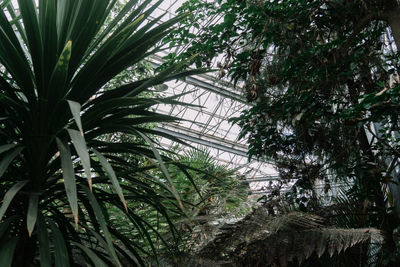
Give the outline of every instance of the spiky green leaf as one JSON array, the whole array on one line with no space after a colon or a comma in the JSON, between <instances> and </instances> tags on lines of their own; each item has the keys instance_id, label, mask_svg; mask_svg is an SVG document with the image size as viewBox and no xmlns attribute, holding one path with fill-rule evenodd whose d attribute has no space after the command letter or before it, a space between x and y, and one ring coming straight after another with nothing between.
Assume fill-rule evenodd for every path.
<instances>
[{"instance_id":1,"label":"spiky green leaf","mask_svg":"<svg viewBox=\"0 0 400 267\"><path fill-rule=\"evenodd\" d=\"M28 180L24 180L26 181L21 181L14 184L7 192L4 196L4 198L2 202L2 205L0 209L0 221L1 221L6 211L12 200L21 188L29 182Z\"/></svg>"},{"instance_id":2,"label":"spiky green leaf","mask_svg":"<svg viewBox=\"0 0 400 267\"><path fill-rule=\"evenodd\" d=\"M65 189L67 195L76 224L77 224L78 220L78 214L77 193L74 170L71 155L70 149L68 143L58 138L56 140L60 153L61 161L61 165L63 174Z\"/></svg>"},{"instance_id":3,"label":"spiky green leaf","mask_svg":"<svg viewBox=\"0 0 400 267\"><path fill-rule=\"evenodd\" d=\"M29 201L27 215L27 221L26 219L27 224L27 228L29 236L31 236L36 223L37 218L38 214L38 206L39 198L37 194L33 193L32 192L29 198Z\"/></svg>"},{"instance_id":4,"label":"spiky green leaf","mask_svg":"<svg viewBox=\"0 0 400 267\"><path fill-rule=\"evenodd\" d=\"M0 162L0 179L6 171L11 162L18 156L23 149L23 147L17 147L6 153L6 154L2 159Z\"/></svg>"}]
</instances>

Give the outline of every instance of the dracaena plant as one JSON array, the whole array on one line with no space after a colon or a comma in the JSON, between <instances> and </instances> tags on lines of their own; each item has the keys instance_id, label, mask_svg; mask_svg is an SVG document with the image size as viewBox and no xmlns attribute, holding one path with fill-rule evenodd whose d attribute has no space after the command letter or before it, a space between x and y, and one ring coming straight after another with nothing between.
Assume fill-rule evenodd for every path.
<instances>
[{"instance_id":1,"label":"dracaena plant","mask_svg":"<svg viewBox=\"0 0 400 267\"><path fill-rule=\"evenodd\" d=\"M153 241L148 232L155 230L126 204L128 200L150 206L162 214L168 217L162 198L173 199L178 210L182 205L164 165L166 157L159 153L153 137L159 134L166 136L144 125L151 123L171 121L175 118L157 113L149 108L159 103L178 104L173 98L140 97L157 84L203 71L186 71L182 69L186 62L172 66L152 77L110 87L109 82L122 71L134 65L161 49L159 42L184 15L162 22L162 16L154 18L150 16L162 1L149 6L150 1L128 1L118 14L111 13L116 0L20 0L1 2L0 23L0 195L2 201L0 209L0 266L27 266L39 264L43 266L63 266L92 264L96 266L144 265L142 256L147 253L143 241L154 249ZM134 238L125 236L110 223L107 211L110 207L121 210L128 225L138 233ZM125 159L133 155L147 159L153 164L142 168ZM145 171L155 166L161 169L162 177L154 177L151 172ZM132 136L127 143L110 137L123 134Z\"/></svg>"}]
</instances>

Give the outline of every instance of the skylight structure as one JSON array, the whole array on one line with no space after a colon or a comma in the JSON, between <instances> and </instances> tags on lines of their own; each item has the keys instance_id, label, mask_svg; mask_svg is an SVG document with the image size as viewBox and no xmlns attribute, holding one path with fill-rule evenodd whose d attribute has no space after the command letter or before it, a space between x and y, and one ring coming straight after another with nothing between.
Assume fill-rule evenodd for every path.
<instances>
[{"instance_id":1,"label":"skylight structure","mask_svg":"<svg viewBox=\"0 0 400 267\"><path fill-rule=\"evenodd\" d=\"M186 81L172 81L167 84L168 88L164 93L168 96L183 94L178 100L182 102L193 104L193 106L167 105L159 105L156 109L160 112L178 117L183 120L178 123L166 123L158 125L158 129L179 138L195 147L207 147L211 154L215 159L231 168L236 169L238 173L245 175L247 180L257 180L261 183L252 183L251 186L254 190L259 190L261 184L277 178L277 174L272 165L267 162L258 161L257 159L248 159L246 139L238 140L240 129L237 125L234 125L228 121L231 118L239 116L242 110L249 105L239 90L227 81L217 78L217 75L210 73L186 78ZM163 1L153 15L155 17L167 13L164 17L165 20L175 16L176 9L185 1L177 0ZM178 148L178 150L189 149L167 139L160 139L160 143L168 148ZM163 62L162 57L167 54L163 52L150 60L155 67ZM183 48L172 48L178 52Z\"/></svg>"}]
</instances>

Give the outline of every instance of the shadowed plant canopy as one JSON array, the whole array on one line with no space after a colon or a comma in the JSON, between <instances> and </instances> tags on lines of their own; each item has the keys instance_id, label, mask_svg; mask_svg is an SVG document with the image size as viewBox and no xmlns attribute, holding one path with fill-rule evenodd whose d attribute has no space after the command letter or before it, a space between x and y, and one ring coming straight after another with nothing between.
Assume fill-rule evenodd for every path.
<instances>
[{"instance_id":1,"label":"shadowed plant canopy","mask_svg":"<svg viewBox=\"0 0 400 267\"><path fill-rule=\"evenodd\" d=\"M269 215L267 206L262 205L239 221L223 225L211 234L212 237L204 242L199 242L194 250L189 253L179 255L178 260L174 261L167 255L161 258L162 266L233 267L271 266L275 267L306 266L361 266L356 255L363 246L375 247L381 245L383 241L382 232L374 228L340 228L329 226L326 218L313 214L287 210L278 215Z\"/></svg>"},{"instance_id":2,"label":"shadowed plant canopy","mask_svg":"<svg viewBox=\"0 0 400 267\"><path fill-rule=\"evenodd\" d=\"M193 11L193 15L182 21L182 26L172 33L169 39L178 46L187 43L187 48L181 57L198 53L196 60L197 65L211 65L216 58L221 78L225 75L238 85L250 104L239 117L230 119L241 128L240 138L247 140L249 158L254 157L273 161L283 181L294 181L292 200L304 211L313 212L315 206L304 203L318 203L320 194L313 186L319 183L324 184L324 193L336 194L335 187L345 189L347 195L355 196L364 207L358 211L365 217L349 227L374 227L382 230L385 241L382 247L382 257L375 262L397 267L400 261L399 244L396 234L400 228L400 194L399 149L400 145L399 116L399 92L400 4L398 0L333 1L317 0L312 1L286 0L233 1L229 0L209 1L191 0L185 2L180 9L181 12ZM371 260L365 249L360 251L360 259ZM193 26L198 30L192 37L185 32ZM167 58L171 63L177 59L172 52ZM304 192L310 192L310 197L300 196Z\"/></svg>"},{"instance_id":3,"label":"shadowed plant canopy","mask_svg":"<svg viewBox=\"0 0 400 267\"><path fill-rule=\"evenodd\" d=\"M332 255L336 257L346 253L351 255L353 247L366 243L381 244L382 238L380 231L374 228L340 229L324 225L325 218L316 215L298 212L291 212L274 216L268 215L265 208L261 207L257 209L240 221L232 224L223 225L215 237L197 251L200 258L215 260L215 266L303 266L301 262L312 264L307 266L321 266L320 263L330 264ZM346 262L347 266L358 266Z\"/></svg>"},{"instance_id":4,"label":"shadowed plant canopy","mask_svg":"<svg viewBox=\"0 0 400 267\"><path fill-rule=\"evenodd\" d=\"M181 15L165 22L160 21L163 16L152 18L151 13L160 5L161 1L149 6L150 1L128 1L118 15L111 12L116 0L21 0L17 1L1 1L0 20L0 195L2 201L0 209L0 266L29 266L33 264L44 266L72 266L91 264L95 266L129 266L144 265L141 256L150 252L143 249L143 244L147 242L152 247L149 231L154 231L149 224L128 207L125 200L141 202L152 207L162 215L168 216L161 200L166 198L174 202L177 210L181 209L182 204L163 163L167 158L159 153L153 138L159 134L165 137L174 138L145 127L147 123L172 121L176 118L153 112L150 107L157 104L180 104L172 98L142 97L141 93L151 90L153 86L189 75L204 72L204 70L186 71L181 69L187 62L175 64L150 78L135 81L104 90L104 86L123 70L134 65L161 49L159 41L171 31L171 27L186 15ZM109 222L107 210L111 205L126 214L124 219L137 233L135 238L123 236ZM146 169L156 167L161 169L163 177L156 179L139 167L126 160L126 155L134 155L148 159L154 164ZM129 143L120 143L106 136L125 134L134 136Z\"/></svg>"}]
</instances>

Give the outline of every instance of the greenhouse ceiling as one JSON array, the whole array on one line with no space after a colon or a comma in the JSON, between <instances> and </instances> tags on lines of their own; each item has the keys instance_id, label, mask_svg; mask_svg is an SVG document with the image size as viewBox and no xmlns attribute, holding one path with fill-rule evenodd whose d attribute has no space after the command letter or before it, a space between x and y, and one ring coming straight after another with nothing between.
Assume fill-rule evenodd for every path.
<instances>
[{"instance_id":1,"label":"greenhouse ceiling","mask_svg":"<svg viewBox=\"0 0 400 267\"><path fill-rule=\"evenodd\" d=\"M276 172L270 164L266 162L259 161L255 159L248 160L246 139L238 140L240 128L236 125L231 124L227 119L239 116L241 112L248 104L240 92L240 89L236 88L228 81L219 79L214 73L193 76L183 81L174 81L167 83L168 89L164 92L166 96L170 96L182 94L178 100L182 102L194 104L193 106L165 105L159 105L157 108L160 112L178 117L183 120L179 123L167 123L158 125L158 130L171 134L198 148L206 147L214 158L220 162L234 169L239 173L245 175L247 179L264 181L276 179ZM185 1L163 1L157 10L153 14L154 17L167 13L162 19L166 20L174 17L175 11ZM162 57L169 53L164 51L149 59L155 68L163 63ZM178 144L167 139L161 139L161 144L170 148L178 147ZM178 53L184 49L184 47L175 47L173 51ZM184 150L189 148L179 146L179 149ZM220 18L211 18L211 21L216 21Z\"/></svg>"}]
</instances>

